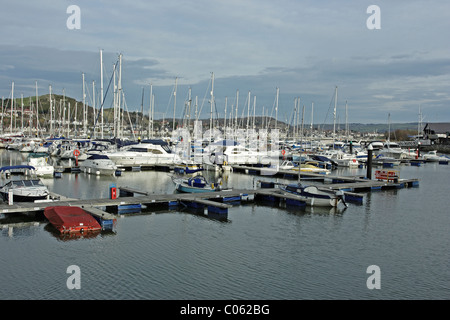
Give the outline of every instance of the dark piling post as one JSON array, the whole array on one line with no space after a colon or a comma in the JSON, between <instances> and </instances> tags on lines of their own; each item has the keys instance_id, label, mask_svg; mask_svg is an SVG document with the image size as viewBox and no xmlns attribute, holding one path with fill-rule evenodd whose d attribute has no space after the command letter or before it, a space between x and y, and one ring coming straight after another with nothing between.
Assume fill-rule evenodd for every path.
<instances>
[{"instance_id":1,"label":"dark piling post","mask_svg":"<svg viewBox=\"0 0 450 320\"><path fill-rule=\"evenodd\" d=\"M367 161L367 171L366 178L370 180L372 179L372 165L373 149L372 145L369 145L367 149L368 150Z\"/></svg>"}]
</instances>

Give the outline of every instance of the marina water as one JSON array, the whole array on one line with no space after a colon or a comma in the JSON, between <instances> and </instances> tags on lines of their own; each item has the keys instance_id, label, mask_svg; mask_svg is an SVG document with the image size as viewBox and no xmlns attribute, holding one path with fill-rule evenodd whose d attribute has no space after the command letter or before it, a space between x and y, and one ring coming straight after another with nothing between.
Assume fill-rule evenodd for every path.
<instances>
[{"instance_id":1,"label":"marina water","mask_svg":"<svg viewBox=\"0 0 450 320\"><path fill-rule=\"evenodd\" d=\"M331 209L317 208L281 208L276 205L257 203L243 203L230 208L227 221L215 220L187 209L145 211L139 214L126 214L119 217L114 232L103 233L94 238L83 238L64 241L57 237L48 222L40 215L0 215L0 224L23 221L40 221L35 225L11 229L7 228L0 229L1 275L0 299L81 299L228 300L381 299L450 299L450 225L448 185L450 178L450 167L433 163L426 163L420 167L399 165L400 178L419 178L419 187L366 193L363 204L349 204L348 208ZM42 180L51 191L70 197L88 199L109 197L109 185L127 186L157 194L175 192L170 173L157 171L125 172L119 177L99 177L94 175L65 173L60 179L46 178ZM224 187L253 188L255 181L263 177L230 172L223 177ZM1 166L20 164L26 155L0 149ZM81 271L80 289L69 290L66 283L69 276L67 267L77 265ZM380 289L368 289L367 282L370 275L366 269L373 264L380 268ZM365 169L340 169L336 172L343 175L365 174ZM207 178L213 182L217 177L208 173ZM277 179L283 183L291 180Z\"/></svg>"}]
</instances>

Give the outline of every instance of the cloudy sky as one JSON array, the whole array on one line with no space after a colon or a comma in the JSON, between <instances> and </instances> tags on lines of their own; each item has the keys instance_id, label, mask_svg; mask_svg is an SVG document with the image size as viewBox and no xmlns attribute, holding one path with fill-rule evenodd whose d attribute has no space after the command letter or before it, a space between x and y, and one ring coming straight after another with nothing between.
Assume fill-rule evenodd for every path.
<instances>
[{"instance_id":1,"label":"cloudy sky","mask_svg":"<svg viewBox=\"0 0 450 320\"><path fill-rule=\"evenodd\" d=\"M214 93L217 111L222 118L227 100L227 115L236 104L236 97L239 90L238 114L246 114L249 94L252 108L256 96L256 115L264 111L275 116L274 109L277 87L279 91L278 119L290 121L294 108L294 99L298 97L305 108L305 122L310 123L313 102L315 123L333 123L334 92L338 87L337 118L339 123L345 123L345 106L347 101L349 122L374 123L387 123L389 113L392 122L418 122L419 106L426 122L450 121L450 2L445 0L435 1L363 1L237 0L93 1L15 0L2 4L0 24L0 96L11 97L11 86L14 81L14 97L34 95L36 80L39 94L48 94L50 84L54 93L67 95L82 101L82 72L86 78L87 102L92 103L92 81L98 97L100 88L100 50L103 50L105 92L120 52L123 56L122 79L126 102L129 110L140 110L142 94L144 88L144 109L148 111L150 88L152 83L157 117L172 117L174 104L172 92L177 78L176 115L181 118L190 87L204 118L209 116L209 96L211 76L214 72ZM366 22L372 15L366 10L371 4L380 7L380 29L368 29ZM74 23L66 9L73 4L80 8L80 29L68 29L67 21ZM105 107L112 106L112 97L109 92L105 100Z\"/></svg>"}]
</instances>

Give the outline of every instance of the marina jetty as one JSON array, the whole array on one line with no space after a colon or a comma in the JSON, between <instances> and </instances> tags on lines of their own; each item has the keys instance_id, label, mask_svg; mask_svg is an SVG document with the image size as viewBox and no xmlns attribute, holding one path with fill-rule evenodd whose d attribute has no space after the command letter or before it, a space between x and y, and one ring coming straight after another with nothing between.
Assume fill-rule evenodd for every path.
<instances>
[{"instance_id":1,"label":"marina jetty","mask_svg":"<svg viewBox=\"0 0 450 320\"><path fill-rule=\"evenodd\" d=\"M260 179L255 179L253 189L226 189L214 192L196 193L153 194L136 188L125 186L120 186L112 192L110 198L92 199L74 199L51 193L48 199L34 202L24 202L4 203L0 204L0 213L7 214L34 212L40 212L51 206L72 206L82 208L97 219L105 229L112 228L116 221L117 215L123 212L140 212L142 207L174 208L187 207L207 211L208 215L213 214L220 218L226 219L229 209L237 204L246 203L252 203L261 204L271 202L288 206L305 206L304 197L285 192L278 187L282 183L277 183L270 179ZM363 203L365 192L377 190L399 189L419 186L419 181L415 179L403 179L387 174L385 180L379 171L375 179L370 179L360 176L335 176L316 174L312 173L301 175L302 179L308 178L322 179L322 183L317 188L321 190L339 190L344 193L346 202L359 204ZM245 172L249 174L260 175L264 168L241 166L233 166L234 173ZM280 170L275 176L296 176L289 172Z\"/></svg>"}]
</instances>

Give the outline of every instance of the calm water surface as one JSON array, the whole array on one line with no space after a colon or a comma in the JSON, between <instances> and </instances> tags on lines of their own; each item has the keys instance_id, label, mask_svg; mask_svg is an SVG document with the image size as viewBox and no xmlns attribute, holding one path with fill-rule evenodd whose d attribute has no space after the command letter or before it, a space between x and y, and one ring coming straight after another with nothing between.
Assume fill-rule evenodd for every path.
<instances>
[{"instance_id":1,"label":"calm water surface","mask_svg":"<svg viewBox=\"0 0 450 320\"><path fill-rule=\"evenodd\" d=\"M450 167L429 162L421 167L399 166L401 178L420 178L420 187L367 193L362 205L352 204L346 209L287 209L268 204L240 204L229 210L227 221L218 221L186 209L182 210L153 209L140 214L120 215L115 232L103 233L94 238L63 241L55 235L52 228L42 215L0 215L0 223L34 220L39 221L39 225L10 229L0 229L1 274L0 299L204 299L266 299L291 300L314 299L450 299L450 204L449 195ZM154 193L174 193L174 187L169 173L153 171L125 172L121 177L100 177L84 174L64 174L61 179L42 179L50 190L71 197L87 199L108 197L110 184L134 187ZM225 186L251 189L257 176L232 173L223 178ZM66 272L69 265L78 265L81 271L81 290L69 290L65 284L70 275ZM381 271L381 289L368 290L366 283L370 275L366 272L369 265L378 265ZM1 165L18 164L26 159L18 153L0 150ZM344 170L337 172L346 175L366 172L362 169Z\"/></svg>"}]
</instances>

